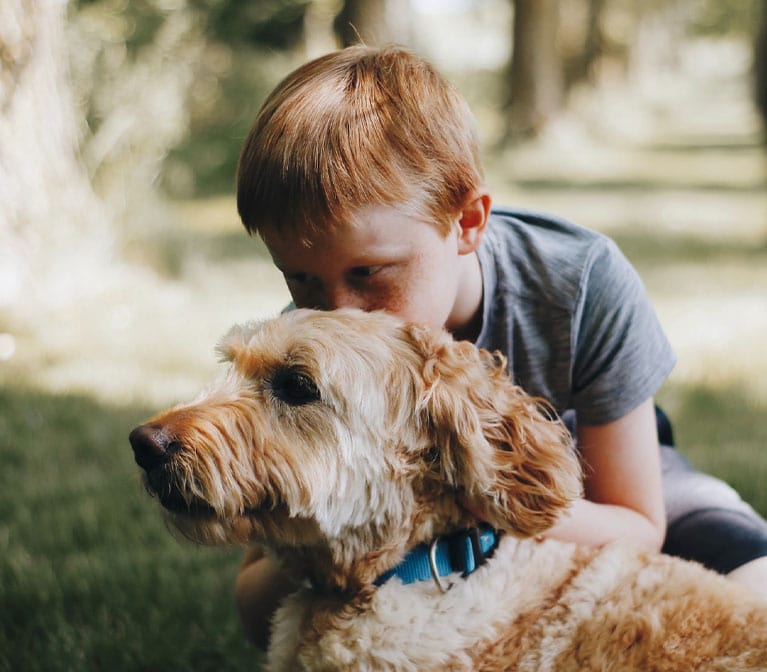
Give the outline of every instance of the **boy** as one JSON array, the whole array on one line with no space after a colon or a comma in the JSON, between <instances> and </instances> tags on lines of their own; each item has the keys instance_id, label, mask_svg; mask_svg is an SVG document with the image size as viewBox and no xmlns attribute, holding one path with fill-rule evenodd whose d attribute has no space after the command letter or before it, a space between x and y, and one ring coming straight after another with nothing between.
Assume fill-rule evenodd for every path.
<instances>
[{"instance_id":1,"label":"boy","mask_svg":"<svg viewBox=\"0 0 767 672\"><path fill-rule=\"evenodd\" d=\"M238 171L238 211L247 231L261 236L285 279L296 306L330 310L344 306L386 310L409 320L449 330L454 336L506 354L516 382L532 394L546 398L559 413L574 417L573 429L585 467L585 494L547 536L596 546L624 537L644 548L666 551L698 560L767 595L767 524L724 483L693 471L673 448L659 445L653 396L673 367L675 359L634 270L609 239L564 221L536 213L503 209L491 211L491 198L484 186L473 117L461 97L426 63L402 49L357 46L313 60L288 76L266 100L245 143ZM236 585L237 602L249 637L261 646L267 641L269 617L288 586L278 570L254 548L246 558Z\"/></svg>"}]
</instances>

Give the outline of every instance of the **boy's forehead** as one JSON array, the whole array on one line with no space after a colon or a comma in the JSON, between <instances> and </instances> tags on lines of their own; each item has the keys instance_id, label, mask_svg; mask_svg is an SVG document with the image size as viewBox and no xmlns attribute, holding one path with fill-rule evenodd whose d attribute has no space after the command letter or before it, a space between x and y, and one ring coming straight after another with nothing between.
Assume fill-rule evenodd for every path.
<instances>
[{"instance_id":1,"label":"boy's forehead","mask_svg":"<svg viewBox=\"0 0 767 672\"><path fill-rule=\"evenodd\" d=\"M391 206L370 206L360 209L350 221L337 223L327 227L308 232L293 230L278 231L271 229L263 231L262 236L276 264L288 263L291 258L300 257L306 254L314 255L323 252L357 254L396 254L404 250L409 250L425 232L438 235L433 226L425 222L418 221L399 208Z\"/></svg>"}]
</instances>

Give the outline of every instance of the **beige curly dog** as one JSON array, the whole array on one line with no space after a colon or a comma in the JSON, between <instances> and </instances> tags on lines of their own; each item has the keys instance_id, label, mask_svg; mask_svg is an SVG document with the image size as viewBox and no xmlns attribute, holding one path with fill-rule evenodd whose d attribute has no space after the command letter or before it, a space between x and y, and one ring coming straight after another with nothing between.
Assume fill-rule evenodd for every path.
<instances>
[{"instance_id":1,"label":"beige curly dog","mask_svg":"<svg viewBox=\"0 0 767 672\"><path fill-rule=\"evenodd\" d=\"M148 490L158 498L177 529L197 543L261 544L304 585L284 602L276 615L267 665L270 670L510 670L529 671L636 670L665 672L767 670L767 609L733 584L698 565L614 544L596 550L534 537L548 528L581 492L580 466L565 428L509 380L502 357L383 314L346 310L327 313L297 310L270 321L234 327L218 348L231 365L227 374L193 402L164 412L132 432L131 442ZM482 522L471 511L484 511Z\"/></svg>"}]
</instances>

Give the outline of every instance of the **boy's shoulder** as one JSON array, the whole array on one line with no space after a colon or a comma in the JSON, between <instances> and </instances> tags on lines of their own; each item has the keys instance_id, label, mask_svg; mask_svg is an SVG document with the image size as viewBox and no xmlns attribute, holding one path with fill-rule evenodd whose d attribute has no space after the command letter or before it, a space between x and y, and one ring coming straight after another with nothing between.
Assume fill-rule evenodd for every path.
<instances>
[{"instance_id":1,"label":"boy's shoulder","mask_svg":"<svg viewBox=\"0 0 767 672\"><path fill-rule=\"evenodd\" d=\"M597 246L608 245L611 241L606 235L584 227L562 217L533 209L515 208L504 206L494 206L491 213L489 230L490 234L509 239L516 239L521 242L527 240L544 247L554 254L561 248L570 252L585 250Z\"/></svg>"},{"instance_id":2,"label":"boy's shoulder","mask_svg":"<svg viewBox=\"0 0 767 672\"><path fill-rule=\"evenodd\" d=\"M614 243L606 236L557 216L534 210L504 207L495 207L492 212L480 253L480 260L487 271L493 270L504 287L513 288L514 293L570 308L596 265L611 267L623 266L625 261Z\"/></svg>"}]
</instances>

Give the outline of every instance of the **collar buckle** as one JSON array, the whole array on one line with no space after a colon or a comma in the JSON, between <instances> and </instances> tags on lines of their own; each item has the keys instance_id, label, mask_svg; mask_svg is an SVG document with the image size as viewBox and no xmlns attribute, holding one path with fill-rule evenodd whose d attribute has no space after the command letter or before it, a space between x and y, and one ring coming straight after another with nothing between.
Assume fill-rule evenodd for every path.
<instances>
[{"instance_id":1,"label":"collar buckle","mask_svg":"<svg viewBox=\"0 0 767 672\"><path fill-rule=\"evenodd\" d=\"M482 530L478 527L473 527L458 534L453 537L450 549L454 559L454 566L463 567L462 577L467 577L480 566L486 563L488 557L496 547L494 542L487 552L483 548L481 537Z\"/></svg>"}]
</instances>

